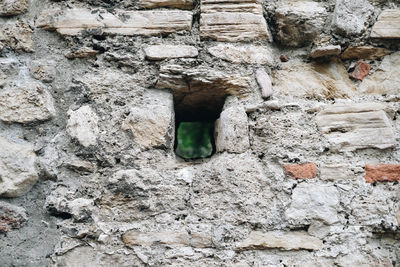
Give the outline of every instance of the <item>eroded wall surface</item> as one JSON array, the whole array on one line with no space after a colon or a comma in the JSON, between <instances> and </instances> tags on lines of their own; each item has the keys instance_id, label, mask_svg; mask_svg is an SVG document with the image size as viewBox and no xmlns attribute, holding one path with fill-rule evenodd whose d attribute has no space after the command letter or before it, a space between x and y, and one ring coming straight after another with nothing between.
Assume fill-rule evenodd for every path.
<instances>
[{"instance_id":1,"label":"eroded wall surface","mask_svg":"<svg viewBox=\"0 0 400 267\"><path fill-rule=\"evenodd\" d=\"M2 0L0 4L0 266L399 266L400 178L400 4L397 0L331 0L325 1L291 0L66 0ZM175 122L216 116L216 152L211 158L185 161L174 154Z\"/></svg>"}]
</instances>

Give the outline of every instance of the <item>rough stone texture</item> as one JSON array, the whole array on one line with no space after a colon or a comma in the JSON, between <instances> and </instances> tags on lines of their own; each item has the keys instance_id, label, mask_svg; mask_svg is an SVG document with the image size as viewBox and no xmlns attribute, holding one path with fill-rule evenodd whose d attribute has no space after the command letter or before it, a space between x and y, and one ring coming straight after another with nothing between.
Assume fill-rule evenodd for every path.
<instances>
[{"instance_id":1,"label":"rough stone texture","mask_svg":"<svg viewBox=\"0 0 400 267\"><path fill-rule=\"evenodd\" d=\"M298 249L316 250L321 249L323 245L322 241L315 237L311 236L305 232L270 232L264 233L255 231L250 233L249 237L248 237L237 246L237 249L241 250L252 249L262 249L279 248L285 250L300 250Z\"/></svg>"},{"instance_id":2,"label":"rough stone texture","mask_svg":"<svg viewBox=\"0 0 400 267\"><path fill-rule=\"evenodd\" d=\"M368 75L371 69L371 65L365 62L366 61L359 60L356 64L354 70L351 74L350 77L354 79L361 80L365 79L363 78Z\"/></svg>"},{"instance_id":3,"label":"rough stone texture","mask_svg":"<svg viewBox=\"0 0 400 267\"><path fill-rule=\"evenodd\" d=\"M8 232L22 227L25 222L27 221L28 217L27 217L25 209L22 208L17 206L12 205L6 202L0 201L0 233Z\"/></svg>"},{"instance_id":4,"label":"rough stone texture","mask_svg":"<svg viewBox=\"0 0 400 267\"><path fill-rule=\"evenodd\" d=\"M247 115L243 106L232 98L227 99L227 100L223 110L220 115L220 118L216 121L215 128L215 140L216 148L217 152L221 152L226 151L232 153L242 153L248 150L250 145L249 143L248 130L248 120Z\"/></svg>"},{"instance_id":5,"label":"rough stone texture","mask_svg":"<svg viewBox=\"0 0 400 267\"><path fill-rule=\"evenodd\" d=\"M192 9L194 2L193 0L139 0L138 3L140 7L145 8L153 8L166 7L171 8L188 9Z\"/></svg>"},{"instance_id":6,"label":"rough stone texture","mask_svg":"<svg viewBox=\"0 0 400 267\"><path fill-rule=\"evenodd\" d=\"M28 11L29 4L28 0L2 0L0 3L0 16L12 16L22 14Z\"/></svg>"},{"instance_id":7,"label":"rough stone texture","mask_svg":"<svg viewBox=\"0 0 400 267\"><path fill-rule=\"evenodd\" d=\"M345 35L359 35L364 32L368 24L369 19L373 13L374 9L372 5L366 0L337 0L336 3L332 25L334 31L340 34Z\"/></svg>"},{"instance_id":8,"label":"rough stone texture","mask_svg":"<svg viewBox=\"0 0 400 267\"><path fill-rule=\"evenodd\" d=\"M263 16L261 4L259 0L251 0L235 1L225 0L221 1L207 0L201 0L200 35L201 39L211 39L219 41L228 42L255 40L267 40L271 39L268 27Z\"/></svg>"},{"instance_id":9,"label":"rough stone texture","mask_svg":"<svg viewBox=\"0 0 400 267\"><path fill-rule=\"evenodd\" d=\"M389 54L389 52L387 49L383 48L368 46L358 46L354 47L349 47L342 53L341 58L344 59L378 59L383 57Z\"/></svg>"},{"instance_id":10,"label":"rough stone texture","mask_svg":"<svg viewBox=\"0 0 400 267\"><path fill-rule=\"evenodd\" d=\"M267 47L250 45L246 45L236 46L229 44L219 44L215 46L208 49L208 52L215 57L234 63L262 64L272 65L274 61L272 55L272 51Z\"/></svg>"},{"instance_id":11,"label":"rough stone texture","mask_svg":"<svg viewBox=\"0 0 400 267\"><path fill-rule=\"evenodd\" d=\"M169 92L155 91L151 94L156 97L153 99L159 99L159 102L151 103L144 107L131 107L129 115L123 123L121 128L124 130L129 130L132 134L135 142L145 147L158 147L171 148L172 142L174 135L174 125L173 102L172 96Z\"/></svg>"},{"instance_id":12,"label":"rough stone texture","mask_svg":"<svg viewBox=\"0 0 400 267\"><path fill-rule=\"evenodd\" d=\"M360 86L360 91L365 94L386 94L397 95L400 93L400 89L398 85L400 81L400 68L398 64L400 57L400 52L396 52L396 53L386 56L381 63L374 73L365 78Z\"/></svg>"},{"instance_id":13,"label":"rough stone texture","mask_svg":"<svg viewBox=\"0 0 400 267\"><path fill-rule=\"evenodd\" d=\"M353 151L359 149L372 148L385 149L394 147L396 143L395 138L394 131L388 117L384 111L385 107L383 104L375 103L362 103L358 104L334 105L323 110L316 117L316 122L320 130L329 141L332 149L342 151Z\"/></svg>"},{"instance_id":14,"label":"rough stone texture","mask_svg":"<svg viewBox=\"0 0 400 267\"><path fill-rule=\"evenodd\" d=\"M326 57L331 56L335 56L340 55L341 51L341 46L339 45L328 45L326 46L318 46L314 48L311 52L311 57L314 58Z\"/></svg>"},{"instance_id":15,"label":"rough stone texture","mask_svg":"<svg viewBox=\"0 0 400 267\"><path fill-rule=\"evenodd\" d=\"M65 11L57 10L47 10L43 12L36 22L36 26L42 28L49 30L55 30L62 35L79 35L84 31L88 32L93 31L97 33L98 31L110 34L130 35L155 35L165 33L171 33L181 31L187 31L191 29L192 17L192 12L186 11L122 11L116 15L106 12L94 12L84 9L70 9ZM119 17L124 18L122 21Z\"/></svg>"},{"instance_id":16,"label":"rough stone texture","mask_svg":"<svg viewBox=\"0 0 400 267\"><path fill-rule=\"evenodd\" d=\"M98 51L88 47L81 47L77 49L73 49L69 52L64 55L69 59L80 58L85 58L96 55L100 52Z\"/></svg>"},{"instance_id":17,"label":"rough stone texture","mask_svg":"<svg viewBox=\"0 0 400 267\"><path fill-rule=\"evenodd\" d=\"M185 58L189 57L189 58L198 56L198 49L192 46L182 45L153 45L155 46L150 46L144 49L145 55L146 53L146 58L150 59L151 60L160 60L176 58Z\"/></svg>"},{"instance_id":18,"label":"rough stone texture","mask_svg":"<svg viewBox=\"0 0 400 267\"><path fill-rule=\"evenodd\" d=\"M398 9L387 9L389 10L384 10L379 16L376 22L372 28L370 37L375 38L400 38L400 10Z\"/></svg>"},{"instance_id":19,"label":"rough stone texture","mask_svg":"<svg viewBox=\"0 0 400 267\"><path fill-rule=\"evenodd\" d=\"M263 68L260 68L256 70L256 79L261 89L261 94L262 98L266 99L270 97L273 93L272 82L270 77Z\"/></svg>"},{"instance_id":20,"label":"rough stone texture","mask_svg":"<svg viewBox=\"0 0 400 267\"><path fill-rule=\"evenodd\" d=\"M348 75L343 65L340 61L334 60L330 62L322 64L298 64L279 70L271 72L274 83L274 88L282 94L300 97L309 97L319 99L347 97L353 96L355 89L353 84L348 77Z\"/></svg>"},{"instance_id":21,"label":"rough stone texture","mask_svg":"<svg viewBox=\"0 0 400 267\"><path fill-rule=\"evenodd\" d=\"M79 143L85 147L96 144L99 131L98 125L99 119L95 112L91 108L90 106L86 105L76 110L69 110L68 115L69 117L67 127L67 131L72 138L76 139Z\"/></svg>"},{"instance_id":22,"label":"rough stone texture","mask_svg":"<svg viewBox=\"0 0 400 267\"><path fill-rule=\"evenodd\" d=\"M296 225L307 224L316 220L320 221L326 224L333 224L339 221L339 218L337 212L337 207L339 204L339 193L335 187L331 185L316 185L301 183L293 190L292 197L292 201L289 208L285 212L286 217L291 223Z\"/></svg>"},{"instance_id":23,"label":"rough stone texture","mask_svg":"<svg viewBox=\"0 0 400 267\"><path fill-rule=\"evenodd\" d=\"M318 170L318 166L314 163L307 163L303 164L285 164L284 167L287 174L291 177L297 179L309 179L314 178L317 176Z\"/></svg>"},{"instance_id":24,"label":"rough stone texture","mask_svg":"<svg viewBox=\"0 0 400 267\"><path fill-rule=\"evenodd\" d=\"M324 25L327 14L325 8L320 3L311 1L291 1L285 1L277 7L275 13L278 29L277 37L279 41L283 46L294 47L299 47L307 45L313 42L320 34Z\"/></svg>"},{"instance_id":25,"label":"rough stone texture","mask_svg":"<svg viewBox=\"0 0 400 267\"><path fill-rule=\"evenodd\" d=\"M368 183L379 182L386 182L399 181L400 179L400 165L398 164L381 164L375 165L367 164L365 167L365 179Z\"/></svg>"},{"instance_id":26,"label":"rough stone texture","mask_svg":"<svg viewBox=\"0 0 400 267\"><path fill-rule=\"evenodd\" d=\"M21 21L14 22L10 21L2 25L0 29L0 51L6 49L4 48L9 48L14 50L18 50L26 52L34 52L33 31L28 24L24 21L20 20Z\"/></svg>"},{"instance_id":27,"label":"rough stone texture","mask_svg":"<svg viewBox=\"0 0 400 267\"><path fill-rule=\"evenodd\" d=\"M32 145L23 143L22 144L11 142L0 136L0 148L1 146L0 155L0 196L5 197L18 197L28 192L38 179L38 175L35 168L36 155L34 153Z\"/></svg>"},{"instance_id":28,"label":"rough stone texture","mask_svg":"<svg viewBox=\"0 0 400 267\"><path fill-rule=\"evenodd\" d=\"M39 84L33 82L20 87L10 87L1 91L0 92L0 120L4 122L8 122L29 123L43 121L51 119L56 113L54 106L53 99L49 92Z\"/></svg>"}]
</instances>

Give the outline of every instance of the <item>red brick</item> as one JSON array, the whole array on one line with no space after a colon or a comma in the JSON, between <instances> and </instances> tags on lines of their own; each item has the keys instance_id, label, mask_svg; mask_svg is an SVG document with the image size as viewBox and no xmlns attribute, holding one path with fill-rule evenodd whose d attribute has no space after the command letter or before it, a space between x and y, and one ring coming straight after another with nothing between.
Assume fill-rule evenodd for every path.
<instances>
[{"instance_id":1,"label":"red brick","mask_svg":"<svg viewBox=\"0 0 400 267\"><path fill-rule=\"evenodd\" d=\"M368 75L371 69L371 65L361 60L359 60L356 64L355 68L351 75L350 76L355 79L359 80L363 80L364 77Z\"/></svg>"},{"instance_id":2,"label":"red brick","mask_svg":"<svg viewBox=\"0 0 400 267\"><path fill-rule=\"evenodd\" d=\"M309 179L317 177L318 167L315 163L306 163L304 164L288 164L284 165L287 174L291 177L297 179Z\"/></svg>"},{"instance_id":3,"label":"red brick","mask_svg":"<svg viewBox=\"0 0 400 267\"><path fill-rule=\"evenodd\" d=\"M373 165L367 164L365 170L365 179L368 183L392 181L400 181L400 164L381 164Z\"/></svg>"}]
</instances>

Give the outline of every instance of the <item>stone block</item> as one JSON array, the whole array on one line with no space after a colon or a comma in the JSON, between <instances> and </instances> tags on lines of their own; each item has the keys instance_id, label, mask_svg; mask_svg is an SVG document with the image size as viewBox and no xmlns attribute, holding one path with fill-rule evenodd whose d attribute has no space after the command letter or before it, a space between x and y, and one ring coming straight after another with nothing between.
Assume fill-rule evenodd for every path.
<instances>
[{"instance_id":1,"label":"stone block","mask_svg":"<svg viewBox=\"0 0 400 267\"><path fill-rule=\"evenodd\" d=\"M355 92L355 88L351 80L349 79L347 71L340 60L335 59L326 63L320 63L314 62L310 64L297 64L278 70L272 71L272 76L274 83L274 89L282 94L297 97L303 97L319 99L345 98L353 96Z\"/></svg>"},{"instance_id":2,"label":"stone block","mask_svg":"<svg viewBox=\"0 0 400 267\"><path fill-rule=\"evenodd\" d=\"M192 9L194 4L194 0L138 0L138 5L142 8L155 8L166 7L170 8L187 9Z\"/></svg>"},{"instance_id":3,"label":"stone block","mask_svg":"<svg viewBox=\"0 0 400 267\"><path fill-rule=\"evenodd\" d=\"M51 119L56 113L54 106L53 99L50 93L40 85L36 83L33 83L13 88L11 87L0 91L0 120L4 122L8 122L29 123L43 121Z\"/></svg>"},{"instance_id":4,"label":"stone block","mask_svg":"<svg viewBox=\"0 0 400 267\"><path fill-rule=\"evenodd\" d=\"M355 178L355 177L354 173L350 170L350 166L346 164L336 163L329 163L327 164L323 164L320 168L320 179L323 180L331 181L346 180L351 180Z\"/></svg>"},{"instance_id":5,"label":"stone block","mask_svg":"<svg viewBox=\"0 0 400 267\"><path fill-rule=\"evenodd\" d=\"M276 231L263 233L258 231L252 231L248 237L239 244L236 248L238 250L254 250L272 249L276 248L284 250L299 250L303 249L310 250L318 250L323 248L323 244L321 240L315 237L311 236L306 232L302 231L284 232L280 232Z\"/></svg>"},{"instance_id":6,"label":"stone block","mask_svg":"<svg viewBox=\"0 0 400 267\"><path fill-rule=\"evenodd\" d=\"M226 151L230 153L243 153L249 149L250 145L249 141L248 128L248 118L244 106L234 100L230 105L226 105L220 115L220 118L216 121L215 126L215 140L216 148L217 152L222 152Z\"/></svg>"},{"instance_id":7,"label":"stone block","mask_svg":"<svg viewBox=\"0 0 400 267\"><path fill-rule=\"evenodd\" d=\"M18 197L23 195L28 192L37 181L38 179L38 175L35 168L36 158L32 145L27 143L22 144L11 142L1 136L0 138L0 196L5 197Z\"/></svg>"},{"instance_id":8,"label":"stone block","mask_svg":"<svg viewBox=\"0 0 400 267\"><path fill-rule=\"evenodd\" d=\"M367 164L365 168L365 179L368 183L381 182L389 182L400 181L400 164L376 164L378 165Z\"/></svg>"},{"instance_id":9,"label":"stone block","mask_svg":"<svg viewBox=\"0 0 400 267\"><path fill-rule=\"evenodd\" d=\"M385 105L377 103L357 103L359 104L333 105L320 112L316 117L316 122L319 129L328 140L333 151L354 151L360 149L370 148L385 149L394 147L396 143L393 128L384 110Z\"/></svg>"},{"instance_id":10,"label":"stone block","mask_svg":"<svg viewBox=\"0 0 400 267\"><path fill-rule=\"evenodd\" d=\"M129 116L124 121L122 125L123 130L132 132L133 140L138 144L144 147L149 148L153 147L158 148L168 148L172 149L175 129L174 120L174 112L173 99L171 93L160 91L154 91L149 96L149 102L147 105L131 107Z\"/></svg>"},{"instance_id":11,"label":"stone block","mask_svg":"<svg viewBox=\"0 0 400 267\"><path fill-rule=\"evenodd\" d=\"M28 218L26 214L26 212L23 208L10 204L6 202L0 201L0 233L5 233L15 229L21 228Z\"/></svg>"},{"instance_id":12,"label":"stone block","mask_svg":"<svg viewBox=\"0 0 400 267\"><path fill-rule=\"evenodd\" d=\"M341 58L344 59L378 59L383 57L389 54L388 50L384 48L375 47L371 46L358 46L354 47L349 47L342 53Z\"/></svg>"},{"instance_id":13,"label":"stone block","mask_svg":"<svg viewBox=\"0 0 400 267\"><path fill-rule=\"evenodd\" d=\"M260 68L256 70L256 79L261 89L261 94L262 98L266 99L273 95L273 91L271 78L265 70L264 68Z\"/></svg>"},{"instance_id":14,"label":"stone block","mask_svg":"<svg viewBox=\"0 0 400 267\"><path fill-rule=\"evenodd\" d=\"M97 34L101 33L132 36L135 35L154 35L165 34L182 31L190 31L192 23L192 12L188 11L179 11L175 10L167 11L121 11L114 15L105 11L101 11L93 12L88 9L77 9L65 10L44 10L36 22L36 27L43 28L49 30L55 30L62 35L79 35L83 31L96 33Z\"/></svg>"},{"instance_id":15,"label":"stone block","mask_svg":"<svg viewBox=\"0 0 400 267\"><path fill-rule=\"evenodd\" d=\"M29 8L29 4L28 0L4 0L0 1L0 16L10 16L19 15L27 12L28 8Z\"/></svg>"},{"instance_id":16,"label":"stone block","mask_svg":"<svg viewBox=\"0 0 400 267\"><path fill-rule=\"evenodd\" d=\"M297 179L309 179L314 178L317 176L318 170L318 166L314 163L307 163L303 164L285 164L284 167L287 174L291 177Z\"/></svg>"},{"instance_id":17,"label":"stone block","mask_svg":"<svg viewBox=\"0 0 400 267\"><path fill-rule=\"evenodd\" d=\"M381 63L374 73L366 77L361 84L359 88L360 92L364 94L377 94L396 95L400 95L400 86L398 86L400 82L400 67L398 63L400 60L400 52L397 52L387 56L383 59Z\"/></svg>"},{"instance_id":18,"label":"stone block","mask_svg":"<svg viewBox=\"0 0 400 267\"><path fill-rule=\"evenodd\" d=\"M312 43L321 33L328 13L321 3L310 1L295 1L291 0L289 1L285 1L280 3L275 11L275 15L278 28L277 38L283 46L294 47L301 47Z\"/></svg>"},{"instance_id":19,"label":"stone block","mask_svg":"<svg viewBox=\"0 0 400 267\"><path fill-rule=\"evenodd\" d=\"M30 27L25 21L19 20L20 21L12 22L14 21L7 22L1 26L0 31L0 50L7 48L18 51L30 52L34 52L33 31Z\"/></svg>"},{"instance_id":20,"label":"stone block","mask_svg":"<svg viewBox=\"0 0 400 267\"><path fill-rule=\"evenodd\" d=\"M321 185L301 183L292 191L292 201L289 208L285 212L286 219L291 223L295 225L309 224L311 222L318 220L326 224L333 224L339 221L337 210L339 203L339 194L336 188L331 185Z\"/></svg>"},{"instance_id":21,"label":"stone block","mask_svg":"<svg viewBox=\"0 0 400 267\"><path fill-rule=\"evenodd\" d=\"M219 41L232 42L254 40L270 40L271 38L266 22L263 16L261 3L257 0L227 1L201 0L201 6L200 29L200 35L201 39L211 39Z\"/></svg>"},{"instance_id":22,"label":"stone block","mask_svg":"<svg viewBox=\"0 0 400 267\"><path fill-rule=\"evenodd\" d=\"M71 137L77 140L82 146L87 147L96 144L99 131L98 125L99 119L97 115L90 106L86 105L74 111L70 109L68 113L69 118L67 124L67 131Z\"/></svg>"},{"instance_id":23,"label":"stone block","mask_svg":"<svg viewBox=\"0 0 400 267\"><path fill-rule=\"evenodd\" d=\"M396 39L400 38L400 9L387 9L382 12L379 16L376 22L372 28L370 37L374 38L379 38Z\"/></svg>"},{"instance_id":24,"label":"stone block","mask_svg":"<svg viewBox=\"0 0 400 267\"><path fill-rule=\"evenodd\" d=\"M265 65L272 65L274 62L273 57L273 53L271 49L265 46L245 45L236 46L231 44L219 44L216 46L210 47L208 50L209 53L215 57L234 63L260 64Z\"/></svg>"},{"instance_id":25,"label":"stone block","mask_svg":"<svg viewBox=\"0 0 400 267\"><path fill-rule=\"evenodd\" d=\"M198 55L198 50L194 46L184 45L152 45L154 46L149 46L144 49L145 54L147 59L154 60L160 60L178 58L190 58L197 57Z\"/></svg>"},{"instance_id":26,"label":"stone block","mask_svg":"<svg viewBox=\"0 0 400 267\"><path fill-rule=\"evenodd\" d=\"M340 55L341 51L341 46L339 45L327 45L325 46L318 46L314 48L311 52L311 57L313 58L328 57L332 56L336 56Z\"/></svg>"},{"instance_id":27,"label":"stone block","mask_svg":"<svg viewBox=\"0 0 400 267\"><path fill-rule=\"evenodd\" d=\"M341 34L346 36L359 35L363 33L368 25L369 20L374 11L373 6L366 0L337 0L336 3L332 25L333 29L336 33Z\"/></svg>"}]
</instances>

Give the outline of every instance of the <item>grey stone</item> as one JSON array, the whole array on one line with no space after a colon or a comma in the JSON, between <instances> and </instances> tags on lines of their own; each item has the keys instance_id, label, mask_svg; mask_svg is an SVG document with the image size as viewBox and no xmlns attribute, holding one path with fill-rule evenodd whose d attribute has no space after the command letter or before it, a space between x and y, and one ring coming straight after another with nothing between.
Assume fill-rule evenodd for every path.
<instances>
[{"instance_id":1,"label":"grey stone","mask_svg":"<svg viewBox=\"0 0 400 267\"><path fill-rule=\"evenodd\" d=\"M55 116L56 112L54 107L52 95L39 84L33 82L16 88L11 87L1 91L0 94L0 120L4 122L9 122L28 123L48 120Z\"/></svg>"},{"instance_id":2,"label":"grey stone","mask_svg":"<svg viewBox=\"0 0 400 267\"><path fill-rule=\"evenodd\" d=\"M214 56L228 61L234 63L262 64L272 65L274 61L273 58L272 50L266 46L244 45L237 46L230 44L219 44L216 46L210 47L208 50L209 53Z\"/></svg>"},{"instance_id":3,"label":"grey stone","mask_svg":"<svg viewBox=\"0 0 400 267\"><path fill-rule=\"evenodd\" d=\"M293 190L292 197L292 201L289 208L286 210L285 215L289 222L295 225L308 224L315 220L319 220L326 224L333 224L339 221L337 210L339 203L339 194L336 188L330 185L320 185L301 183Z\"/></svg>"},{"instance_id":4,"label":"grey stone","mask_svg":"<svg viewBox=\"0 0 400 267\"><path fill-rule=\"evenodd\" d=\"M144 48L144 51L146 55L146 59L147 58L151 60L159 60L177 58L186 58L197 57L198 55L198 50L194 46L182 45L155 45Z\"/></svg>"},{"instance_id":5,"label":"grey stone","mask_svg":"<svg viewBox=\"0 0 400 267\"><path fill-rule=\"evenodd\" d=\"M0 196L5 197L18 197L23 195L28 192L37 181L38 179L38 175L35 168L36 158L32 145L26 143L22 144L11 142L0 136Z\"/></svg>"},{"instance_id":6,"label":"grey stone","mask_svg":"<svg viewBox=\"0 0 400 267\"><path fill-rule=\"evenodd\" d=\"M33 30L30 27L25 21L20 20L15 22L11 21L7 22L1 26L0 31L0 50L7 48L18 51L30 52L34 52Z\"/></svg>"},{"instance_id":7,"label":"grey stone","mask_svg":"<svg viewBox=\"0 0 400 267\"><path fill-rule=\"evenodd\" d=\"M359 35L363 33L366 29L368 25L369 20L374 11L373 6L366 0L337 0L336 3L332 25L334 31L338 33L346 36Z\"/></svg>"},{"instance_id":8,"label":"grey stone","mask_svg":"<svg viewBox=\"0 0 400 267\"><path fill-rule=\"evenodd\" d=\"M85 147L97 144L97 138L99 134L99 130L98 125L99 119L96 113L92 110L90 106L86 105L81 107L75 111L70 109L68 112L69 119L67 125L67 131L72 138L76 139L79 143Z\"/></svg>"},{"instance_id":9,"label":"grey stone","mask_svg":"<svg viewBox=\"0 0 400 267\"><path fill-rule=\"evenodd\" d=\"M374 38L383 38L396 39L400 38L400 10L396 9L388 9L384 11L379 15L378 19L372 28L370 37Z\"/></svg>"},{"instance_id":10,"label":"grey stone","mask_svg":"<svg viewBox=\"0 0 400 267\"><path fill-rule=\"evenodd\" d=\"M256 72L256 79L261 89L261 92L262 98L266 99L270 97L273 93L272 83L271 79L264 69L263 68L259 68Z\"/></svg>"},{"instance_id":11,"label":"grey stone","mask_svg":"<svg viewBox=\"0 0 400 267\"><path fill-rule=\"evenodd\" d=\"M328 13L321 3L310 1L295 1L291 0L280 3L275 11L275 13L278 29L277 38L282 45L290 47L301 47L312 43L321 33Z\"/></svg>"},{"instance_id":12,"label":"grey stone","mask_svg":"<svg viewBox=\"0 0 400 267\"><path fill-rule=\"evenodd\" d=\"M1 0L0 3L0 16L10 16L22 14L28 11L29 4L28 0Z\"/></svg>"},{"instance_id":13,"label":"grey stone","mask_svg":"<svg viewBox=\"0 0 400 267\"><path fill-rule=\"evenodd\" d=\"M23 225L28 219L27 214L26 216L26 211L24 208L13 205L6 202L0 201L0 233L3 233L8 232L15 229L21 228Z\"/></svg>"},{"instance_id":14,"label":"grey stone","mask_svg":"<svg viewBox=\"0 0 400 267\"><path fill-rule=\"evenodd\" d=\"M44 62L36 61L32 63L30 67L30 72L32 76L36 79L46 83L50 83L55 79L56 75L55 62Z\"/></svg>"}]
</instances>

